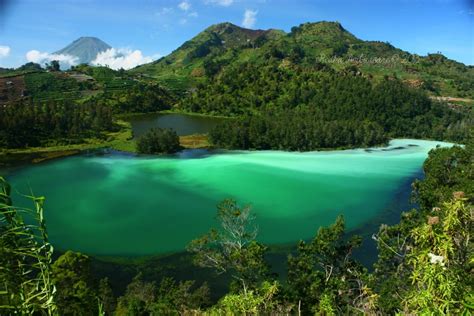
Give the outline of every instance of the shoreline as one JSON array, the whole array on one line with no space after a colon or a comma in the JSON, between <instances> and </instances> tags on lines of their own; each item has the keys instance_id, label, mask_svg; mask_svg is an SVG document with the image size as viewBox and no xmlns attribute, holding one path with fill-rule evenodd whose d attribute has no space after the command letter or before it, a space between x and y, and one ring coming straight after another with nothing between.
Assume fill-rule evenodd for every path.
<instances>
[{"instance_id":1,"label":"shoreline","mask_svg":"<svg viewBox=\"0 0 474 316\"><path fill-rule=\"evenodd\" d=\"M125 119L138 116L152 114L176 114L212 118L234 119L231 117L191 112L175 109L162 111L145 113L129 113L116 116L116 124L120 126L120 130L116 132L110 132L106 134L106 139L95 139L97 138L86 139L83 143L62 145L45 147L38 147L11 149L4 149L0 150L0 168L8 168L26 164L34 164L79 154L92 150L103 149L107 148L127 153L136 154L135 142L131 125L132 124ZM204 133L185 135L179 136L181 146L185 149L214 149L210 143L208 134ZM391 138L387 142L369 147L360 147L350 146L331 148L319 148L308 151L293 151L302 153L309 152L329 152L327 151L379 148L388 147L391 141L399 138ZM241 149L223 148L218 149L233 151L241 151ZM247 149L244 151L261 151L257 149ZM419 140L440 141L431 139L421 139ZM267 151L281 151L273 149Z\"/></svg>"},{"instance_id":2,"label":"shoreline","mask_svg":"<svg viewBox=\"0 0 474 316\"><path fill-rule=\"evenodd\" d=\"M132 141L132 132L130 123L120 120L116 122L121 128L116 132L110 132L105 135L107 139L103 140L94 138L85 140L85 142L77 144L72 144L44 147L36 147L12 149L5 149L0 152L0 168L14 167L26 163L30 163L35 164L50 160L76 155L87 151L105 148L109 148L132 153L136 152L133 139Z\"/></svg>"}]
</instances>

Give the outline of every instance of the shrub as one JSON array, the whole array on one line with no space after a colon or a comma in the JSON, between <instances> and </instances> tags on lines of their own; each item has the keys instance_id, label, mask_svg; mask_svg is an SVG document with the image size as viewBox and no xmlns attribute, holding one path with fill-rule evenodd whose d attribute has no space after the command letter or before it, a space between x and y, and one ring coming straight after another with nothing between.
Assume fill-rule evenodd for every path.
<instances>
[{"instance_id":1,"label":"shrub","mask_svg":"<svg viewBox=\"0 0 474 316\"><path fill-rule=\"evenodd\" d=\"M137 140L137 152L144 154L167 154L174 153L180 150L181 148L179 141L179 138L175 131L171 129L153 128L146 133Z\"/></svg>"}]
</instances>

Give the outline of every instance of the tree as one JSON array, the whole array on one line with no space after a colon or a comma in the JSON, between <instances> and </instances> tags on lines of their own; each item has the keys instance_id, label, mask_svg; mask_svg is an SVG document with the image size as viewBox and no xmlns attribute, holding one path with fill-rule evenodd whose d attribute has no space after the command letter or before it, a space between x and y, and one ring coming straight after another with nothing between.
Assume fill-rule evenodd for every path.
<instances>
[{"instance_id":1,"label":"tree","mask_svg":"<svg viewBox=\"0 0 474 316\"><path fill-rule=\"evenodd\" d=\"M114 315L159 315L182 314L194 314L203 307L209 305L209 288L206 283L198 287L194 287L194 281L177 282L171 278L163 278L158 288L154 282L146 282L142 280L142 276L138 274L127 287L126 294L118 299L118 305Z\"/></svg>"},{"instance_id":2,"label":"tree","mask_svg":"<svg viewBox=\"0 0 474 316\"><path fill-rule=\"evenodd\" d=\"M58 60L52 60L49 64L48 63L46 68L51 71L55 72L60 71L60 64Z\"/></svg>"},{"instance_id":3,"label":"tree","mask_svg":"<svg viewBox=\"0 0 474 316\"><path fill-rule=\"evenodd\" d=\"M221 227L220 229L213 229L202 237L192 241L188 246L188 251L195 254L195 263L200 266L214 268L218 274L226 273L230 273L233 278L238 281L244 293L251 287L255 287L257 283L266 273L268 269L267 265L264 260L264 256L267 248L256 241L257 229L254 216L251 212L251 206L239 207L234 199L226 199L217 206L217 217Z\"/></svg>"},{"instance_id":4,"label":"tree","mask_svg":"<svg viewBox=\"0 0 474 316\"><path fill-rule=\"evenodd\" d=\"M294 306L283 304L276 298L281 290L279 283L276 281L270 282L265 280L258 289L250 290L246 293L228 294L226 295L214 306L209 311L211 315L259 315L269 315L278 314L276 315L290 314Z\"/></svg>"},{"instance_id":5,"label":"tree","mask_svg":"<svg viewBox=\"0 0 474 316\"><path fill-rule=\"evenodd\" d=\"M146 315L152 313L152 305L156 299L156 284L151 282L144 282L140 274L138 274L127 287L125 295L119 298L118 301L117 308L115 312L116 315Z\"/></svg>"},{"instance_id":6,"label":"tree","mask_svg":"<svg viewBox=\"0 0 474 316\"><path fill-rule=\"evenodd\" d=\"M180 150L181 148L179 141L179 138L175 131L171 129L153 128L137 139L137 152L144 154L169 154L174 153Z\"/></svg>"},{"instance_id":7,"label":"tree","mask_svg":"<svg viewBox=\"0 0 474 316\"><path fill-rule=\"evenodd\" d=\"M340 313L348 313L356 311L370 313L375 306L375 297L367 286L367 271L351 257L353 249L359 247L362 239L358 236L353 236L346 241L344 237L345 224L342 216L338 216L334 224L328 227L321 227L313 240L309 244L302 241L298 244L296 256L290 255L288 259L288 282L290 289L290 296L295 300L300 302L302 310L308 312L328 311L334 308ZM342 307L346 310L338 310Z\"/></svg>"},{"instance_id":8,"label":"tree","mask_svg":"<svg viewBox=\"0 0 474 316\"><path fill-rule=\"evenodd\" d=\"M53 277L54 282L58 290L57 297L57 301L58 309L62 315L97 315L99 303L94 287L93 289L90 271L90 260L88 256L70 251L68 251L58 258L52 265Z\"/></svg>"},{"instance_id":9,"label":"tree","mask_svg":"<svg viewBox=\"0 0 474 316\"><path fill-rule=\"evenodd\" d=\"M99 301L103 311L104 311L106 315L113 315L113 313L116 307L116 299L114 295L107 277L102 279L101 279L99 283L98 294Z\"/></svg>"},{"instance_id":10,"label":"tree","mask_svg":"<svg viewBox=\"0 0 474 316\"><path fill-rule=\"evenodd\" d=\"M173 314L177 311L182 315L190 314L201 309L202 308L210 305L210 290L206 282L197 288L195 285L195 281L182 281L178 283L173 278L165 277L161 282L157 292L157 299L153 306L153 310L157 315L166 314Z\"/></svg>"}]
</instances>

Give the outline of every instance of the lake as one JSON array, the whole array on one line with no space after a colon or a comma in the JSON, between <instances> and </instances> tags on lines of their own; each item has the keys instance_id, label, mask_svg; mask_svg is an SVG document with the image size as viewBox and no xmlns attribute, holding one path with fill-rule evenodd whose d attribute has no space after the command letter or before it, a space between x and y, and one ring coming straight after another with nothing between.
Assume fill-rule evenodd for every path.
<instances>
[{"instance_id":1,"label":"lake","mask_svg":"<svg viewBox=\"0 0 474 316\"><path fill-rule=\"evenodd\" d=\"M154 113L150 114L143 114L130 116L126 120L131 123L133 132L135 137L138 137L142 135L151 128L157 127L164 128L173 128L177 133L180 136L184 135L208 133L212 128L224 120L223 118L209 117L195 115L177 114L161 114Z\"/></svg>"},{"instance_id":2,"label":"lake","mask_svg":"<svg viewBox=\"0 0 474 316\"><path fill-rule=\"evenodd\" d=\"M357 230L367 226L376 227L394 213L393 205L400 205L400 190L409 190L409 183L418 175L430 149L451 144L440 142L416 140L393 140L387 148L380 148L298 153L275 151L232 151L228 152L186 151L174 157L156 157L125 155L116 152L76 156L25 167L7 177L18 192L29 193L30 189L37 195L46 195L45 214L50 238L56 248L73 250L102 255L143 255L183 250L188 242L215 226L216 205L224 198L234 198L241 204L251 204L259 226L259 240L269 244L283 244L313 237L319 226L331 224L340 213L345 216L349 230ZM24 199L15 194L15 201L25 205Z\"/></svg>"}]
</instances>

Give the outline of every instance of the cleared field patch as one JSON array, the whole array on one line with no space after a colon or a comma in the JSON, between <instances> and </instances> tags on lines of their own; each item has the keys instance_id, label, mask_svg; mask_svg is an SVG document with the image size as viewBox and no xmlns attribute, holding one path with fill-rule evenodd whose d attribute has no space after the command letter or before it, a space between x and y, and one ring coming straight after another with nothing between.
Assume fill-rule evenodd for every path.
<instances>
[{"instance_id":1,"label":"cleared field patch","mask_svg":"<svg viewBox=\"0 0 474 316\"><path fill-rule=\"evenodd\" d=\"M0 106L9 102L15 101L23 97L25 92L25 81L23 75L18 75L20 76L16 76L0 78Z\"/></svg>"}]
</instances>

